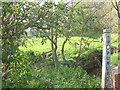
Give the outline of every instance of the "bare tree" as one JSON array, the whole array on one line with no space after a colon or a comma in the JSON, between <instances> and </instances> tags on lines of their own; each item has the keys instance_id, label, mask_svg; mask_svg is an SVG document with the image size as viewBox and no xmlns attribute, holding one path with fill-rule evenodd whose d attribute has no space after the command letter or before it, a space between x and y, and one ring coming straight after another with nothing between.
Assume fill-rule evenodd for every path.
<instances>
[{"instance_id":1,"label":"bare tree","mask_svg":"<svg viewBox=\"0 0 120 90\"><path fill-rule=\"evenodd\" d=\"M118 44L117 48L119 48L120 44L119 46L120 42L120 1L118 2L115 0L114 4L112 1L113 8L114 7L116 9L118 16Z\"/></svg>"}]
</instances>

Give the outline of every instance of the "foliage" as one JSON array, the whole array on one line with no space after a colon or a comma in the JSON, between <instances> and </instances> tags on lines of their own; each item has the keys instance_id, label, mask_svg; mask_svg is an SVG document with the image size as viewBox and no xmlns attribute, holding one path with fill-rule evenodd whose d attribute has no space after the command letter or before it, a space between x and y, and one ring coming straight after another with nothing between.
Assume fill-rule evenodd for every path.
<instances>
[{"instance_id":1,"label":"foliage","mask_svg":"<svg viewBox=\"0 0 120 90\"><path fill-rule=\"evenodd\" d=\"M68 12L71 7L69 5L69 7L64 3L60 2L57 4L50 2L44 2L44 4L42 5L38 3L26 2L25 3L21 2L6 2L8 3L3 2L2 8L3 6L2 20L3 24L2 25L2 32L4 37L2 38L3 52L3 56L5 56L3 59L3 63L10 63L10 59L11 61L13 60L8 58L10 57L16 53L19 45L23 45L22 46L26 43L24 43L25 39L21 39L21 38L25 33L27 37L27 32L25 29L31 28L35 31L36 30L40 33L36 34L36 37L40 36L42 39L41 43L43 44L47 42L46 41L48 38L51 42L53 46L52 51L53 49L53 59L55 59L56 58L54 61L57 61L57 56L56 57L57 43L57 35L63 31L64 31L65 30L60 31L58 27L62 27L60 26L61 22L64 26L66 24L67 26L64 27L68 27L68 19L67 18L71 17L70 16ZM56 43L54 40L54 35L55 37ZM64 35L70 36L65 33ZM65 32L61 33L63 34ZM56 9L53 9L54 8Z\"/></svg>"},{"instance_id":2,"label":"foliage","mask_svg":"<svg viewBox=\"0 0 120 90\"><path fill-rule=\"evenodd\" d=\"M65 3L60 2L57 4L50 2L44 2L44 4L35 3L29 2L3 2L2 6L3 10L2 15L2 32L3 38L2 36L3 63L10 63L10 69L12 69L11 74L7 79L3 79L3 87L6 88L62 88L100 88L100 81L94 77L92 79L83 69L89 68L88 66L89 62L94 62L91 66L93 66L97 63L93 60L97 60L101 65L102 52L101 48L102 44L98 42L99 40L98 38L101 34L104 25L99 23L100 17L87 12L90 10L86 10L78 6L73 8ZM55 60L51 59L56 53L52 53L53 56L43 59L40 57L41 53L46 51L50 51L51 49L50 45L53 46L52 51L57 52L58 60L58 67L53 68ZM61 53L61 48L66 38L70 41L66 41L64 54L65 58L68 62L68 67L63 64ZM26 28L31 28L31 31L35 31L35 37L28 38L22 37L25 35L27 36ZM116 54L112 54L112 61L111 59L112 64L116 65ZM35 55L32 55L31 52L35 52ZM112 45L115 45L112 39ZM73 68L73 64L77 66ZM19 52L19 48L22 52Z\"/></svg>"},{"instance_id":3,"label":"foliage","mask_svg":"<svg viewBox=\"0 0 120 90\"><path fill-rule=\"evenodd\" d=\"M47 42L45 41L48 39L52 42L53 42L54 46L57 47L57 41L58 34L61 35L63 35L68 38L69 37L73 34L76 35L80 34L84 32L88 32L89 31L91 33L94 25L97 18L95 15L89 16L89 14L83 9L78 7L74 7L74 8L64 3L60 2L57 4L50 2L44 2L43 6L37 3L24 2L26 3L21 2L17 3L9 2L11 3L3 3L3 11L2 18L3 22L2 26L3 34L3 44L2 42L3 48L3 56L6 56L3 58L3 62L5 62L9 63L10 62L10 59L7 57L16 53L16 49L17 50L19 45L24 45L26 39L21 39L21 36L25 34L27 35L27 32L24 30L27 29L29 27L34 31L38 31L38 34L36 34L36 38L40 36L42 40L41 41L42 45ZM53 41L51 35L52 36L54 36L53 39L54 37ZM53 32L50 30L53 29ZM92 26L91 28L91 24L93 24ZM88 34L87 36L89 36ZM56 40L54 40L55 38ZM57 51L57 48L56 49ZM11 60L12 61L12 58Z\"/></svg>"},{"instance_id":4,"label":"foliage","mask_svg":"<svg viewBox=\"0 0 120 90\"><path fill-rule=\"evenodd\" d=\"M73 68L63 67L55 69L56 68L52 69L47 69L50 67L46 68L45 68L41 70L41 74L38 75L41 75L40 78L41 76L44 83L44 85L41 85L41 83L38 84L42 86L39 87L52 88L99 88L100 83L98 83L98 82L99 81L95 80L95 77L91 79L84 70L79 67L75 69ZM37 86L32 83L29 84L33 87L35 87ZM96 82L97 82L97 84L95 84ZM45 85L46 84L48 85Z\"/></svg>"},{"instance_id":5,"label":"foliage","mask_svg":"<svg viewBox=\"0 0 120 90\"><path fill-rule=\"evenodd\" d=\"M7 84L9 84L8 88L9 87L10 87L12 83L13 83L17 83L11 86L14 87L21 85L20 83L22 83L26 84L27 82L23 80L28 80L26 79L31 78L30 70L31 68L31 61L28 61L30 57L24 57L26 56L22 54L24 53L18 53L17 55L13 56L12 55L13 61L14 62L12 62L10 67L12 68L12 71L10 72L11 74L7 80L6 78L6 82L7 82L6 84L4 79L3 82L3 87L6 87ZM24 78L21 79L22 75ZM11 83L9 83L10 81ZM23 87L23 84L22 85Z\"/></svg>"},{"instance_id":6,"label":"foliage","mask_svg":"<svg viewBox=\"0 0 120 90\"><path fill-rule=\"evenodd\" d=\"M19 45L23 45L24 43L25 42L20 39L23 34L26 33L25 30L27 27L28 29L28 24L30 23L24 23L24 20L26 20L27 14L27 12L30 7L27 6L26 5L26 3L12 2L2 2L2 42L3 56L2 61L3 59L3 63L10 63L11 59L8 58L8 56L13 55L16 53L16 49L17 50ZM25 5L26 7L25 9Z\"/></svg>"},{"instance_id":7,"label":"foliage","mask_svg":"<svg viewBox=\"0 0 120 90\"><path fill-rule=\"evenodd\" d=\"M99 19L98 19L98 16L94 14L91 14L91 11L88 10L86 10L86 8L82 8L81 6L83 6L84 7L84 5L82 5L82 3L80 3L73 9L73 14L72 15L73 15L74 19L72 20L71 25L72 28L71 29L73 29L73 32L72 33L73 35L78 35L78 36L87 36L87 37L92 37L93 38L95 37L95 35L98 35L102 33L102 28L101 27L103 27L104 25L102 25L102 24L100 25L99 21L98 21ZM83 3L88 6L85 6L85 7L89 7L88 5L89 5L88 3ZM88 4L88 5L87 5ZM92 4L91 5L92 5Z\"/></svg>"},{"instance_id":8,"label":"foliage","mask_svg":"<svg viewBox=\"0 0 120 90\"><path fill-rule=\"evenodd\" d=\"M44 44L47 39L48 35L47 34L43 34L46 33L43 31L47 29L48 30L52 27L56 27L56 20L61 16L57 16L60 14L56 14L59 12L53 12L53 4L50 2L46 2L42 5L41 6L38 4L30 2L3 2L2 5L2 19L2 36L3 34L2 40L3 56L4 56L3 61L3 63L10 63L8 56L14 55L16 53L16 49L17 51L19 45L24 45L25 43L23 42L27 39L21 39L22 36L25 35L27 36L27 33L25 29L28 29L29 27L37 29L41 34L42 39L41 43ZM62 3L54 6L60 8L66 5ZM47 25L47 27L46 28L42 27L44 26ZM37 34L36 37L38 36ZM47 12L46 10L47 8ZM44 30L42 30L43 28ZM55 18L56 16L56 19Z\"/></svg>"},{"instance_id":9,"label":"foliage","mask_svg":"<svg viewBox=\"0 0 120 90\"><path fill-rule=\"evenodd\" d=\"M16 57L16 59L12 67L12 69L11 74L9 78L5 80L3 80L3 88L100 88L100 80L95 78L95 76L92 78L91 79L89 75L80 67L74 68L70 68L66 66L62 66L60 65L59 67L55 68L48 66L46 66L42 68L37 68L35 69L32 65L32 59L30 57L23 54L19 54L21 55L13 56L14 60Z\"/></svg>"},{"instance_id":10,"label":"foliage","mask_svg":"<svg viewBox=\"0 0 120 90\"><path fill-rule=\"evenodd\" d=\"M110 62L112 66L118 66L118 57L120 57L120 53L115 53L111 55L111 62Z\"/></svg>"}]
</instances>

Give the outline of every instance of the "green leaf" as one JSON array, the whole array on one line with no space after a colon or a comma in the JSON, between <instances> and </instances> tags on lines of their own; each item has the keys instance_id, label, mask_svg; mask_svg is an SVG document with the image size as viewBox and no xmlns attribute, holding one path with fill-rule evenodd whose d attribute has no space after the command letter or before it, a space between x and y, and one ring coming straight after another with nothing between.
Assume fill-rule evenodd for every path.
<instances>
[{"instance_id":1,"label":"green leaf","mask_svg":"<svg viewBox=\"0 0 120 90\"><path fill-rule=\"evenodd\" d=\"M27 37L27 32L25 30L25 34Z\"/></svg>"}]
</instances>

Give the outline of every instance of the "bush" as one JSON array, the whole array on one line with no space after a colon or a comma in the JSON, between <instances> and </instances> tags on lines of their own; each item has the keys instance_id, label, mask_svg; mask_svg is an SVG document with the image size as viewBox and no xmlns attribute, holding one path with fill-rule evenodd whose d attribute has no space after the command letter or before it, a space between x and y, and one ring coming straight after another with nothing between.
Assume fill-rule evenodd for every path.
<instances>
[{"instance_id":1,"label":"bush","mask_svg":"<svg viewBox=\"0 0 120 90\"><path fill-rule=\"evenodd\" d=\"M60 68L51 68L51 69L48 67L42 69L39 75L42 75L39 77L41 77L44 84L44 86L41 86L47 88L53 88L51 87L56 88L99 88L100 86L100 82L96 79L94 78L96 77L90 78L90 77L81 67L77 67L75 70L75 68L71 68L64 66ZM39 84L41 84L40 81ZM45 85L46 82L47 85ZM32 86L31 84L30 86Z\"/></svg>"},{"instance_id":2,"label":"bush","mask_svg":"<svg viewBox=\"0 0 120 90\"><path fill-rule=\"evenodd\" d=\"M91 79L89 75L87 75L87 73L80 67L75 68L77 69L72 68L64 67L66 66L59 68L55 68L45 67L41 69L36 69L36 70L29 67L25 67L25 66L21 68L19 68L19 67L20 63L17 67L16 65L16 69L18 68L20 69L18 70L13 70L11 74L12 74L11 77L5 80L4 79L3 88L100 88L100 81L94 77L92 78Z\"/></svg>"},{"instance_id":3,"label":"bush","mask_svg":"<svg viewBox=\"0 0 120 90\"><path fill-rule=\"evenodd\" d=\"M44 67L34 68L34 61L37 61L32 59L35 59L31 57L29 53L25 54L23 52L19 52L14 56L12 56L13 62L11 62L11 69L12 67L11 75L6 79L2 80L2 87L5 88L100 88L100 80L95 78L95 75L92 79L80 66L76 68L70 68L66 66L59 62L59 66L56 68L49 66L45 65L44 61L43 63L41 62L42 65L44 65Z\"/></svg>"},{"instance_id":4,"label":"bush","mask_svg":"<svg viewBox=\"0 0 120 90\"><path fill-rule=\"evenodd\" d=\"M14 61L10 63L10 66L12 70L10 73L11 75L8 77L9 78L4 80L3 78L2 82L3 88L14 88L19 87L17 88L23 87L27 84L30 79L31 79L32 75L30 71L34 68L32 68L32 63L33 63L30 59L30 57L26 56L21 52L22 53L18 52L20 53L15 54L17 55L11 56L13 60Z\"/></svg>"}]
</instances>

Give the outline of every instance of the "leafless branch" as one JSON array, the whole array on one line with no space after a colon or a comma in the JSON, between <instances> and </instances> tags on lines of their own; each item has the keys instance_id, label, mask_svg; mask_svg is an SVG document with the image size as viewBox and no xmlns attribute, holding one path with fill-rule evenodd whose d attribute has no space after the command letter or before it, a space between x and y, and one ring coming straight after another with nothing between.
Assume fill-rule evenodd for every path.
<instances>
[{"instance_id":1,"label":"leafless branch","mask_svg":"<svg viewBox=\"0 0 120 90\"><path fill-rule=\"evenodd\" d=\"M72 7L76 7L82 0L78 2Z\"/></svg>"},{"instance_id":2,"label":"leafless branch","mask_svg":"<svg viewBox=\"0 0 120 90\"><path fill-rule=\"evenodd\" d=\"M117 11L117 8L112 1L113 8L114 7Z\"/></svg>"}]
</instances>

